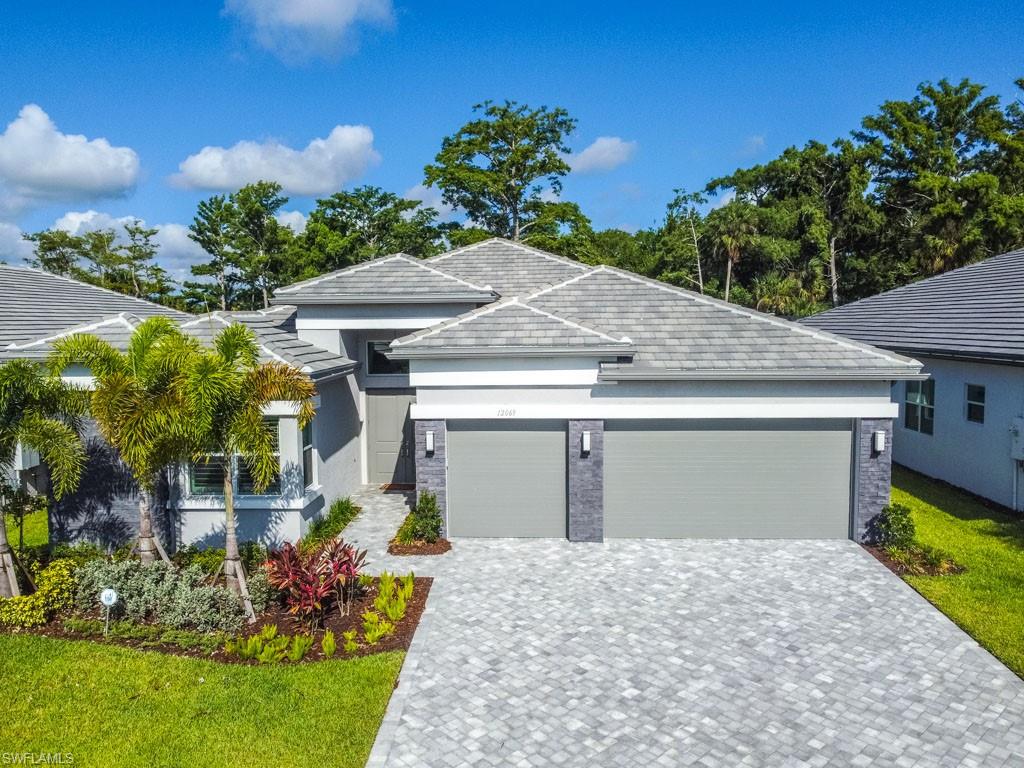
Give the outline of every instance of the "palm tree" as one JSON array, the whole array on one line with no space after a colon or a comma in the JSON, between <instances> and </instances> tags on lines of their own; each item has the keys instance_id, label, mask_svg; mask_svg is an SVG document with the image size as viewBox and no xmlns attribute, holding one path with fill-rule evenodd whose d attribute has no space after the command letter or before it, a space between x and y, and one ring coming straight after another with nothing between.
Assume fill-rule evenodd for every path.
<instances>
[{"instance_id":1,"label":"palm tree","mask_svg":"<svg viewBox=\"0 0 1024 768\"><path fill-rule=\"evenodd\" d=\"M203 349L190 359L182 381L182 391L189 412L188 427L194 452L193 461L201 461L218 466L222 477L225 511L225 559L222 567L228 587L241 597L250 620L254 620L246 579L239 552L234 501L239 458L248 466L257 493L263 490L278 476L279 468L274 437L264 418L264 409L274 401L294 402L300 428L304 427L313 417L314 385L308 377L292 366L278 362L260 363L258 346L253 332L238 323L227 327L215 337L212 349Z\"/></svg>"},{"instance_id":2,"label":"palm tree","mask_svg":"<svg viewBox=\"0 0 1024 768\"><path fill-rule=\"evenodd\" d=\"M54 495L58 498L76 488L85 460L85 452L78 434L78 419L84 412L85 401L80 392L64 384L59 377L48 377L41 366L25 360L15 360L0 365L0 469L12 468L18 445L36 450L49 469ZM0 596L9 597L20 594L14 566L14 558L8 541L5 521L0 514Z\"/></svg>"},{"instance_id":3,"label":"palm tree","mask_svg":"<svg viewBox=\"0 0 1024 768\"><path fill-rule=\"evenodd\" d=\"M714 245L724 251L726 256L725 301L729 301L733 267L738 263L744 252L754 244L757 232L755 210L751 205L745 202L735 200L711 213L708 218Z\"/></svg>"},{"instance_id":4,"label":"palm tree","mask_svg":"<svg viewBox=\"0 0 1024 768\"><path fill-rule=\"evenodd\" d=\"M59 372L76 363L87 366L95 382L89 397L90 409L101 434L131 470L139 487L139 525L138 554L143 563L153 563L158 555L168 561L166 553L153 533L152 507L162 473L168 466L189 459L190 453L185 427L188 419L180 393L175 384L186 361L198 348L198 342L182 333L169 318L152 316L135 328L126 351L122 353L104 340L89 334L78 334L56 341L49 363L52 371Z\"/></svg>"}]
</instances>

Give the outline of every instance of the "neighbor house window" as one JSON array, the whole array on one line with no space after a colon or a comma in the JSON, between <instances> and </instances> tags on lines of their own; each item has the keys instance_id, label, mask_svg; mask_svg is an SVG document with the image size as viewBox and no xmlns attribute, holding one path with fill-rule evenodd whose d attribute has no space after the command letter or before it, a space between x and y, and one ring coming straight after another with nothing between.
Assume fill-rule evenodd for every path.
<instances>
[{"instance_id":1,"label":"neighbor house window","mask_svg":"<svg viewBox=\"0 0 1024 768\"><path fill-rule=\"evenodd\" d=\"M390 345L390 341L370 341L367 345L367 367L369 375L396 375L408 374L409 369L408 360L390 360L386 355Z\"/></svg>"},{"instance_id":2,"label":"neighbor house window","mask_svg":"<svg viewBox=\"0 0 1024 768\"><path fill-rule=\"evenodd\" d=\"M926 434L933 434L935 397L934 392L934 379L929 379L925 381L906 381L905 414L904 425L908 429Z\"/></svg>"},{"instance_id":3,"label":"neighbor house window","mask_svg":"<svg viewBox=\"0 0 1024 768\"><path fill-rule=\"evenodd\" d=\"M315 481L314 472L314 460L312 430L312 422L305 425L302 430L302 465L303 471L304 487L308 488L313 485Z\"/></svg>"},{"instance_id":4,"label":"neighbor house window","mask_svg":"<svg viewBox=\"0 0 1024 768\"><path fill-rule=\"evenodd\" d=\"M966 384L966 417L968 421L979 423L984 423L985 413L985 398L986 394L984 386L972 384Z\"/></svg>"},{"instance_id":5,"label":"neighbor house window","mask_svg":"<svg viewBox=\"0 0 1024 768\"><path fill-rule=\"evenodd\" d=\"M190 493L194 495L223 495L223 482L219 460L222 454L215 454L210 457L219 461L201 461L192 463L190 469ZM247 464L242 457L236 455L232 459L236 469L236 493L248 495L256 493L254 480ZM278 467L280 464L278 418L269 418L264 421L272 436L272 442L275 447L274 457ZM261 492L268 495L276 495L280 493L280 476L278 472L269 486Z\"/></svg>"}]
</instances>

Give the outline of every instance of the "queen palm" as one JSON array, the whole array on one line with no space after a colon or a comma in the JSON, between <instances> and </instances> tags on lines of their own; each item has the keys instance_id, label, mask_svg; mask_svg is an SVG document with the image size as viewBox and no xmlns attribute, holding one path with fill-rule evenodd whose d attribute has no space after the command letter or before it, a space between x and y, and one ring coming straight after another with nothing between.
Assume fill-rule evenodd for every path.
<instances>
[{"instance_id":1,"label":"queen palm","mask_svg":"<svg viewBox=\"0 0 1024 768\"><path fill-rule=\"evenodd\" d=\"M58 498L76 488L85 459L84 449L77 432L78 420L85 410L85 401L81 393L67 386L57 377L48 377L41 366L29 361L15 360L0 365L0 469L12 468L18 445L34 449L48 468L54 494ZM4 517L0 513L0 596L9 597L20 593L15 571L13 555L8 541Z\"/></svg>"},{"instance_id":2,"label":"queen palm","mask_svg":"<svg viewBox=\"0 0 1024 768\"><path fill-rule=\"evenodd\" d=\"M198 342L184 335L169 318L152 316L136 327L125 351L120 351L104 340L89 334L78 334L56 341L49 363L52 371L59 372L76 363L87 366L95 382L89 397L90 411L103 438L113 447L131 470L139 488L139 523L138 554L143 563L154 563L158 554L166 560L167 556L153 532L152 507L162 473L168 466L189 459L190 453L185 424L188 419L180 391L175 385L187 359L198 350Z\"/></svg>"},{"instance_id":3,"label":"queen palm","mask_svg":"<svg viewBox=\"0 0 1024 768\"><path fill-rule=\"evenodd\" d=\"M707 218L714 246L723 250L726 257L726 268L724 298L729 301L733 269L747 249L755 243L757 232L756 209L746 202L735 200L714 211Z\"/></svg>"},{"instance_id":4,"label":"queen palm","mask_svg":"<svg viewBox=\"0 0 1024 768\"><path fill-rule=\"evenodd\" d=\"M240 595L250 619L254 618L239 552L234 505L234 494L240 460L248 467L256 492L266 489L278 475L279 467L274 437L264 418L264 409L276 400L294 403L299 426L304 427L313 416L314 385L308 377L292 366L276 362L259 363L259 347L252 331L237 323L227 327L214 338L212 348L205 348L189 359L181 387L188 411L188 429L195 460L217 465L222 479L225 511L225 559L222 567L228 587Z\"/></svg>"}]
</instances>

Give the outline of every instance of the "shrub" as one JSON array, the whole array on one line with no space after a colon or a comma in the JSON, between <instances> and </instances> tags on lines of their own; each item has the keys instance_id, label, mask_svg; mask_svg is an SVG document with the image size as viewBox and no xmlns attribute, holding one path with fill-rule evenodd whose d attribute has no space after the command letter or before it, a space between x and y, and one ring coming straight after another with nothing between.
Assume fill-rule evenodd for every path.
<instances>
[{"instance_id":1,"label":"shrub","mask_svg":"<svg viewBox=\"0 0 1024 768\"><path fill-rule=\"evenodd\" d=\"M363 632L366 643L371 646L376 644L385 637L392 634L395 629L394 624L381 618L379 614L369 611L362 614L363 622Z\"/></svg>"},{"instance_id":2,"label":"shrub","mask_svg":"<svg viewBox=\"0 0 1024 768\"><path fill-rule=\"evenodd\" d=\"M356 639L357 635L356 630L349 630L342 633L344 642L343 649L346 653L351 654L358 650L359 645Z\"/></svg>"},{"instance_id":3,"label":"shrub","mask_svg":"<svg viewBox=\"0 0 1024 768\"><path fill-rule=\"evenodd\" d=\"M312 647L313 643L312 635L298 634L292 637L290 646L287 652L288 659L293 662L298 662L302 660Z\"/></svg>"},{"instance_id":4,"label":"shrub","mask_svg":"<svg viewBox=\"0 0 1024 768\"><path fill-rule=\"evenodd\" d=\"M442 526L442 518L438 508L435 494L424 491L420 494L417 503L403 522L396 535L395 540L401 544L411 544L417 541L433 543L439 540Z\"/></svg>"},{"instance_id":5,"label":"shrub","mask_svg":"<svg viewBox=\"0 0 1024 768\"><path fill-rule=\"evenodd\" d=\"M225 557L225 550L221 548L200 548L193 545L189 545L178 550L172 557L172 562L183 568L196 564L200 565L207 574L211 576L219 572ZM267 561L268 549L257 541L245 541L240 544L239 548L241 560L247 574L253 573Z\"/></svg>"},{"instance_id":6,"label":"shrub","mask_svg":"<svg viewBox=\"0 0 1024 768\"><path fill-rule=\"evenodd\" d=\"M913 546L916 531L910 509L905 505L895 503L887 505L872 521L871 529L871 539L880 546L901 549L907 549Z\"/></svg>"},{"instance_id":7,"label":"shrub","mask_svg":"<svg viewBox=\"0 0 1024 768\"><path fill-rule=\"evenodd\" d=\"M92 560L106 558L104 551L97 545L85 541L74 545L64 544L51 545L47 544L28 546L18 551L19 561L37 578L41 571L52 562L59 559L71 560L77 568Z\"/></svg>"},{"instance_id":8,"label":"shrub","mask_svg":"<svg viewBox=\"0 0 1024 768\"><path fill-rule=\"evenodd\" d=\"M335 634L330 630L326 630L321 641L321 651L325 657L333 657L337 648Z\"/></svg>"},{"instance_id":9,"label":"shrub","mask_svg":"<svg viewBox=\"0 0 1024 768\"><path fill-rule=\"evenodd\" d=\"M298 549L287 542L281 550L272 553L266 567L270 586L282 592L290 613L307 626L310 632L314 631L330 608L338 604L342 614L346 614L358 583L359 572L365 562L366 553L339 539L331 539L317 546Z\"/></svg>"},{"instance_id":10,"label":"shrub","mask_svg":"<svg viewBox=\"0 0 1024 768\"><path fill-rule=\"evenodd\" d=\"M71 559L55 560L39 573L37 580L37 590L31 594L0 600L0 625L28 628L44 624L58 612L70 608L73 604L76 586L76 565Z\"/></svg>"},{"instance_id":11,"label":"shrub","mask_svg":"<svg viewBox=\"0 0 1024 768\"><path fill-rule=\"evenodd\" d=\"M92 561L81 568L75 601L80 610L88 611L98 607L98 595L105 588L114 588L118 593L118 602L111 610L111 615L138 623L154 622L178 629L190 628L200 631L234 631L242 625L243 611L235 595L224 587L208 585L206 571L197 563L180 570L161 561L147 566L133 559L120 562Z\"/></svg>"},{"instance_id":12,"label":"shrub","mask_svg":"<svg viewBox=\"0 0 1024 768\"><path fill-rule=\"evenodd\" d=\"M349 498L340 498L333 502L325 515L313 521L310 525L306 535L303 539L304 544L319 544L338 537L351 520L357 515L360 510Z\"/></svg>"},{"instance_id":13,"label":"shrub","mask_svg":"<svg viewBox=\"0 0 1024 768\"><path fill-rule=\"evenodd\" d=\"M270 585L268 571L264 565L260 565L249 573L247 580L251 603L256 614L264 613L277 595L278 591Z\"/></svg>"},{"instance_id":14,"label":"shrub","mask_svg":"<svg viewBox=\"0 0 1024 768\"><path fill-rule=\"evenodd\" d=\"M382 572L378 580L378 594L374 601L374 607L378 613L383 614L393 623L402 620L406 612L408 600L412 595L414 577L412 573L398 580L394 575L387 572Z\"/></svg>"}]
</instances>

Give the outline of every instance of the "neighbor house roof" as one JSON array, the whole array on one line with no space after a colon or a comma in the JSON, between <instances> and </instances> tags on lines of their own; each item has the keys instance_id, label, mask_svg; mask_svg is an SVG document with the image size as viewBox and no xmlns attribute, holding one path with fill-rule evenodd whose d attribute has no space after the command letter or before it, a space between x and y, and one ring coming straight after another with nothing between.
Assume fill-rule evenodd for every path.
<instances>
[{"instance_id":1,"label":"neighbor house roof","mask_svg":"<svg viewBox=\"0 0 1024 768\"><path fill-rule=\"evenodd\" d=\"M128 296L82 282L32 268L0 265L0 357L9 345L26 342L50 335L72 326L93 322L102 318L126 312L142 317L161 315L182 319L190 315L141 299Z\"/></svg>"},{"instance_id":2,"label":"neighbor house roof","mask_svg":"<svg viewBox=\"0 0 1024 768\"><path fill-rule=\"evenodd\" d=\"M451 275L480 284L487 284L504 297L517 296L560 282L588 271L590 268L577 262L518 243L498 238L492 238L439 255L428 260L428 264Z\"/></svg>"},{"instance_id":3,"label":"neighbor house roof","mask_svg":"<svg viewBox=\"0 0 1024 768\"><path fill-rule=\"evenodd\" d=\"M1023 248L836 308L803 320L806 325L827 330L884 348L916 355L928 355L1024 364L1024 252Z\"/></svg>"},{"instance_id":4,"label":"neighbor house roof","mask_svg":"<svg viewBox=\"0 0 1024 768\"><path fill-rule=\"evenodd\" d=\"M498 296L489 286L476 284L439 270L425 262L403 254L396 254L342 269L276 290L273 304L321 304L447 302L486 303L494 300Z\"/></svg>"},{"instance_id":5,"label":"neighbor house roof","mask_svg":"<svg viewBox=\"0 0 1024 768\"><path fill-rule=\"evenodd\" d=\"M310 376L316 382L351 373L359 364L347 358L327 351L299 339L288 327L293 323L294 307L282 307L274 310L251 312L215 312L200 316L184 315L178 326L186 333L199 339L204 345L211 346L216 335L225 328L234 323L241 323L252 330L260 349L261 362L277 361L289 364ZM94 335L122 351L126 349L134 331L145 319L135 314L122 313L89 323L62 329L55 333L41 338L11 345L0 351L3 357L43 360L51 351L56 340L79 334Z\"/></svg>"}]
</instances>

